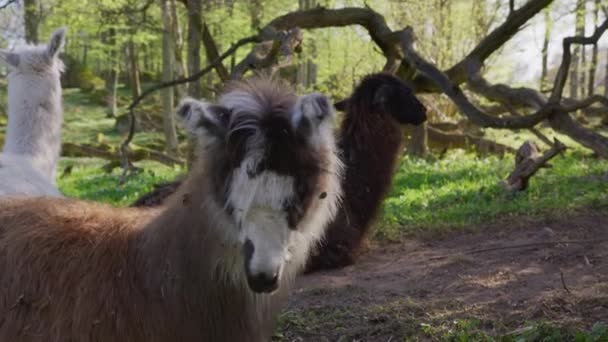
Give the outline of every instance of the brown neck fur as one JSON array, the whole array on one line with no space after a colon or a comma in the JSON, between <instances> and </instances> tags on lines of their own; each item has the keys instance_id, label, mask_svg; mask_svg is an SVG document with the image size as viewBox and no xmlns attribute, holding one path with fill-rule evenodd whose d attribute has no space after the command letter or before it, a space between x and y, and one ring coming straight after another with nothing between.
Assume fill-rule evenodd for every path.
<instances>
[{"instance_id":1,"label":"brown neck fur","mask_svg":"<svg viewBox=\"0 0 608 342\"><path fill-rule=\"evenodd\" d=\"M239 275L234 275L236 269L242 269L239 250L226 245L229 241L221 228L226 228L223 211L214 212L216 204L203 194L208 185L203 174L190 176L162 210L120 209L92 203L61 199L26 199L3 202L0 206L0 310L0 340L5 341L236 341L265 341L273 331L275 317L286 297L288 281L273 296L253 294Z\"/></svg>"}]
</instances>

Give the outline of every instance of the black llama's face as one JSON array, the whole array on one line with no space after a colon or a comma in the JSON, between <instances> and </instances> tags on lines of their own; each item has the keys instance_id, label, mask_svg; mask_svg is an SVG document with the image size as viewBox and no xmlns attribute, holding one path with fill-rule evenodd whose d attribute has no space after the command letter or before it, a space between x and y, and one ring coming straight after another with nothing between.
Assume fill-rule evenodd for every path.
<instances>
[{"instance_id":1,"label":"black llama's face","mask_svg":"<svg viewBox=\"0 0 608 342\"><path fill-rule=\"evenodd\" d=\"M345 110L350 106L359 106L360 109L370 110L374 112L389 115L401 124L406 124L419 125L426 121L426 108L416 97L412 89L404 82L393 75L380 73L367 76L359 83L350 99L347 99L335 105L338 110Z\"/></svg>"},{"instance_id":2,"label":"black llama's face","mask_svg":"<svg viewBox=\"0 0 608 342\"><path fill-rule=\"evenodd\" d=\"M203 127L206 141L219 143L224 155L216 160L218 184L222 184L217 195L238 228L238 238L242 246L245 271L249 286L254 292L271 292L278 288L283 266L290 260L294 234L306 234L306 225L300 224L314 209L314 202L324 200L323 187L328 181L325 177L333 177L325 171L333 161L335 148L332 129L334 116L330 102L322 94L312 94L298 98L288 87L268 79L259 79L236 84L233 89L222 96L217 106L192 100L182 103L179 113L186 118L194 112L203 113L198 120L198 127Z\"/></svg>"}]
</instances>

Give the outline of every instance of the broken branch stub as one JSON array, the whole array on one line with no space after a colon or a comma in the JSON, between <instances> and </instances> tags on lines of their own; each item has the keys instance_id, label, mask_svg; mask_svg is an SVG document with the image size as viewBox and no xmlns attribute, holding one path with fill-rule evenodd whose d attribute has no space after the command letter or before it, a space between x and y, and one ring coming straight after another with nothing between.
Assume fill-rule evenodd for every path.
<instances>
[{"instance_id":1,"label":"broken branch stub","mask_svg":"<svg viewBox=\"0 0 608 342\"><path fill-rule=\"evenodd\" d=\"M509 191L522 191L528 188L529 180L541 167L547 167L547 162L561 152L566 150L566 146L558 140L554 138L554 143L552 147L541 155L537 145L531 141L527 141L518 149L515 160L516 164L514 171L509 175L507 179L502 181L502 185Z\"/></svg>"}]
</instances>

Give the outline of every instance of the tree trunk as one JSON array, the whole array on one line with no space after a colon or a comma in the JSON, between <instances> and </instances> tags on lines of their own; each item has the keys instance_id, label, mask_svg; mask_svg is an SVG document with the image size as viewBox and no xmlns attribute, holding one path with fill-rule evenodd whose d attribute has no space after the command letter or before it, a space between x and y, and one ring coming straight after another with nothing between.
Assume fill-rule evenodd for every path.
<instances>
[{"instance_id":1,"label":"tree trunk","mask_svg":"<svg viewBox=\"0 0 608 342\"><path fill-rule=\"evenodd\" d=\"M551 33L552 26L550 6L544 9L544 13L545 29L543 42L542 49L542 66L540 80L540 89L542 90L546 88L548 84L547 80L548 68L548 50Z\"/></svg>"},{"instance_id":2,"label":"tree trunk","mask_svg":"<svg viewBox=\"0 0 608 342\"><path fill-rule=\"evenodd\" d=\"M108 51L109 67L105 74L105 83L106 93L107 113L108 117L116 118L118 114L117 103L117 94L119 70L119 64L116 47L116 32L114 28L110 28L106 33L105 38L106 44L111 47L109 53Z\"/></svg>"},{"instance_id":3,"label":"tree trunk","mask_svg":"<svg viewBox=\"0 0 608 342\"><path fill-rule=\"evenodd\" d=\"M594 95L595 81L595 75L597 70L598 54L598 45L596 42L593 47L591 59L591 63L589 67L588 84L588 88L587 92L588 96ZM594 5L595 5L594 12L593 21L593 25L596 29L598 25L598 20L600 8L600 0L595 0Z\"/></svg>"},{"instance_id":4,"label":"tree trunk","mask_svg":"<svg viewBox=\"0 0 608 342\"><path fill-rule=\"evenodd\" d=\"M580 83L579 84L580 68L580 56L581 46L577 44L573 48L571 60L570 77L569 75L570 83L570 97L574 99L578 98ZM584 34L584 24L585 4L585 0L577 0L576 4L575 15L576 20L575 29L575 35L579 36L580 35Z\"/></svg>"},{"instance_id":5,"label":"tree trunk","mask_svg":"<svg viewBox=\"0 0 608 342\"><path fill-rule=\"evenodd\" d=\"M25 38L28 43L39 44L39 32L40 18L41 16L39 10L39 0L24 0L24 18L25 34Z\"/></svg>"},{"instance_id":6,"label":"tree trunk","mask_svg":"<svg viewBox=\"0 0 608 342\"><path fill-rule=\"evenodd\" d=\"M261 0L252 0L248 3L250 3L249 8L251 20L251 27L254 31L259 29L261 26L261 20L263 9Z\"/></svg>"},{"instance_id":7,"label":"tree trunk","mask_svg":"<svg viewBox=\"0 0 608 342\"><path fill-rule=\"evenodd\" d=\"M417 157L425 157L428 153L428 143L427 124L423 123L422 125L416 126L411 127L410 134L410 139L408 144L407 151L409 155Z\"/></svg>"},{"instance_id":8,"label":"tree trunk","mask_svg":"<svg viewBox=\"0 0 608 342\"><path fill-rule=\"evenodd\" d=\"M188 71L189 76L190 76L200 71L201 63L200 55L201 45L202 15L201 11L202 5L201 0L187 0L188 24L188 51L187 55ZM201 86L199 81L189 83L188 94L195 98L200 98L202 94L201 90Z\"/></svg>"},{"instance_id":9,"label":"tree trunk","mask_svg":"<svg viewBox=\"0 0 608 342\"><path fill-rule=\"evenodd\" d=\"M186 67L182 55L184 43L180 24L179 17L177 10L177 5L176 0L170 0L172 29L174 46L173 45L174 57L174 78L184 78L186 74ZM175 87L175 94L177 98L181 98L185 92L185 85L179 85Z\"/></svg>"},{"instance_id":10,"label":"tree trunk","mask_svg":"<svg viewBox=\"0 0 608 342\"><path fill-rule=\"evenodd\" d=\"M132 39L127 44L127 51L129 67L131 88L132 92L132 97L135 98L139 97L141 93L141 88L139 70L139 66L137 52L135 44Z\"/></svg>"},{"instance_id":11,"label":"tree trunk","mask_svg":"<svg viewBox=\"0 0 608 342\"><path fill-rule=\"evenodd\" d=\"M161 14L163 23L162 48L162 81L165 82L173 80L173 47L174 45L173 40L171 13L169 6L172 6L168 0L160 0ZM172 88L165 88L161 90L161 99L163 110L163 125L165 136L165 141L166 149L170 155L175 155L177 151L177 137L173 113L174 101Z\"/></svg>"}]
</instances>

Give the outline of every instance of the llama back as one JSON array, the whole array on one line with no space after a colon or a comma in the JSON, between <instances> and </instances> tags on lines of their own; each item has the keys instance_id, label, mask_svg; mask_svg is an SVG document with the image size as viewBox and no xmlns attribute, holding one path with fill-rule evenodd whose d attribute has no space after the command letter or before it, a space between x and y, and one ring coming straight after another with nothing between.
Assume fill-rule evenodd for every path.
<instances>
[{"instance_id":1,"label":"llama back","mask_svg":"<svg viewBox=\"0 0 608 342\"><path fill-rule=\"evenodd\" d=\"M89 332L113 323L116 328L107 331L124 331L125 317L114 316L118 305L127 305L136 295L129 285L130 279L128 272L128 234L125 230L129 222L129 218L115 211L112 215L104 215L104 207L94 205L74 211L70 201L53 201L46 199L14 199L2 201L0 208L0 286L3 290L0 300L0 310L7 313L0 322L0 340L47 341L87 340L89 337L79 335L80 332ZM92 296L98 296L105 300L82 302ZM106 222L105 229L95 222ZM116 291L117 287L125 290L121 292ZM66 337L68 330L72 334Z\"/></svg>"},{"instance_id":2,"label":"llama back","mask_svg":"<svg viewBox=\"0 0 608 342\"><path fill-rule=\"evenodd\" d=\"M135 236L143 224L157 216L163 210L151 209L121 209L93 203L84 203L73 200L44 198L15 198L0 200L0 312L7 312L0 320L0 341L7 341L196 341L242 341L244 336L250 336L249 341L262 341L274 331L274 319L286 297L286 291L279 291L271 296L252 294L244 281L241 287L226 287L201 277L198 267L209 268L207 260L180 262L171 259L167 251L158 250L158 260L169 259L160 266L155 262L142 268L146 261L139 258ZM159 275L154 282L136 271L150 267ZM205 307L222 308L221 313L214 311L206 312ZM175 276L176 272L187 276Z\"/></svg>"}]
</instances>

